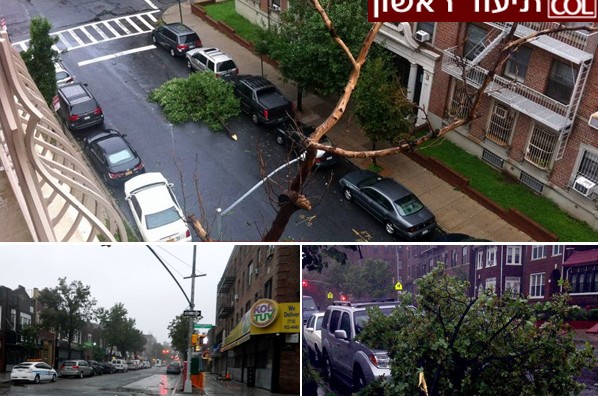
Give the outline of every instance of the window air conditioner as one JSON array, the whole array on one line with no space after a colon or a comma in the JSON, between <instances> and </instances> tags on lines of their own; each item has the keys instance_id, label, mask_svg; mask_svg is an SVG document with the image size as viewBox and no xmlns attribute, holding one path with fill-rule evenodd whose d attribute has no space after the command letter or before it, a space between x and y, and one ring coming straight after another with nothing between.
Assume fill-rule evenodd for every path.
<instances>
[{"instance_id":1,"label":"window air conditioner","mask_svg":"<svg viewBox=\"0 0 598 396\"><path fill-rule=\"evenodd\" d=\"M586 197L587 197L592 193L594 192L594 188L596 185L596 183L582 176L578 176L580 177L577 177L573 185L573 189L582 195Z\"/></svg>"},{"instance_id":2,"label":"window air conditioner","mask_svg":"<svg viewBox=\"0 0 598 396\"><path fill-rule=\"evenodd\" d=\"M277 4L272 4L271 9L274 12L280 12L280 6Z\"/></svg>"},{"instance_id":3,"label":"window air conditioner","mask_svg":"<svg viewBox=\"0 0 598 396\"><path fill-rule=\"evenodd\" d=\"M422 30L418 30L415 34L415 40L419 42L425 42L430 41L430 35L429 33Z\"/></svg>"},{"instance_id":4,"label":"window air conditioner","mask_svg":"<svg viewBox=\"0 0 598 396\"><path fill-rule=\"evenodd\" d=\"M234 296L234 300L237 301L239 300L239 298L238 294L235 294Z\"/></svg>"},{"instance_id":5,"label":"window air conditioner","mask_svg":"<svg viewBox=\"0 0 598 396\"><path fill-rule=\"evenodd\" d=\"M598 112L594 112L589 118L589 120L588 122L589 126L593 128L598 129Z\"/></svg>"}]
</instances>

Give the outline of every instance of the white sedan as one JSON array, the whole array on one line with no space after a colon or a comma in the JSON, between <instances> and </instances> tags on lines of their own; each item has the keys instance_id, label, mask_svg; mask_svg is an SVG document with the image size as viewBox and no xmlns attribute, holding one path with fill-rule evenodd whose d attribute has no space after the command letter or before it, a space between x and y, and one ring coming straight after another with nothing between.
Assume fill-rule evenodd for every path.
<instances>
[{"instance_id":1,"label":"white sedan","mask_svg":"<svg viewBox=\"0 0 598 396\"><path fill-rule=\"evenodd\" d=\"M167 181L161 173L153 172L136 176L124 183L125 198L128 202L134 218L145 242L160 242L191 241L191 234L186 222L183 212L172 190L172 184Z\"/></svg>"},{"instance_id":2,"label":"white sedan","mask_svg":"<svg viewBox=\"0 0 598 396\"><path fill-rule=\"evenodd\" d=\"M10 377L12 382L25 381L32 382L37 384L43 381L50 381L55 382L57 377L56 371L49 365L43 362L22 362L13 367Z\"/></svg>"},{"instance_id":3,"label":"white sedan","mask_svg":"<svg viewBox=\"0 0 598 396\"><path fill-rule=\"evenodd\" d=\"M310 361L319 365L322 363L322 352L321 327L324 315L324 312L318 312L310 315L305 325L303 330L304 344L307 348L308 354Z\"/></svg>"}]
</instances>

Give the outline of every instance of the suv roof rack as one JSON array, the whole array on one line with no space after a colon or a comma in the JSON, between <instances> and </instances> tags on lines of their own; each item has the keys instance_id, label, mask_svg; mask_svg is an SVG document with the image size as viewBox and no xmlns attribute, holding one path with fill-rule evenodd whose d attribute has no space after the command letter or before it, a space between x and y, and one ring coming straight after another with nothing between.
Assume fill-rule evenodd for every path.
<instances>
[{"instance_id":1,"label":"suv roof rack","mask_svg":"<svg viewBox=\"0 0 598 396\"><path fill-rule=\"evenodd\" d=\"M340 301L333 301L332 305L338 306L359 307L375 306L382 305L386 303L389 305L395 304L399 304L401 302L394 299L391 298L387 299L376 299L362 302Z\"/></svg>"}]
</instances>

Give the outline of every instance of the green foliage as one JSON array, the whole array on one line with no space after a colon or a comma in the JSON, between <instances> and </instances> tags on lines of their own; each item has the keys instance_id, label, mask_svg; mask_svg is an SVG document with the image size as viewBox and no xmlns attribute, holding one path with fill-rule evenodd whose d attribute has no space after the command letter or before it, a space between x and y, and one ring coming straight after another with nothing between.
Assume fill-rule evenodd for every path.
<instances>
[{"instance_id":1,"label":"green foliage","mask_svg":"<svg viewBox=\"0 0 598 396\"><path fill-rule=\"evenodd\" d=\"M280 71L285 78L296 82L299 87L307 91L325 95L341 92L346 84L352 66L343 51L333 40L316 10L307 2L300 1L293 3L289 10L281 15L281 23L277 34L271 34L270 56L278 62ZM367 2L350 0L325 0L320 2L334 23L335 30L352 52L356 56L370 27L367 18Z\"/></svg>"},{"instance_id":2,"label":"green foliage","mask_svg":"<svg viewBox=\"0 0 598 396\"><path fill-rule=\"evenodd\" d=\"M183 317L182 315L178 315L175 319L172 320L168 327L169 335L171 342L172 348L182 353L186 356L189 343L188 336L189 338L189 320L192 320L188 317Z\"/></svg>"},{"instance_id":3,"label":"green foliage","mask_svg":"<svg viewBox=\"0 0 598 396\"><path fill-rule=\"evenodd\" d=\"M302 248L302 264L303 268L311 271L316 270L322 273L322 269L328 267L329 260L345 265L347 258L346 250L358 251L361 258L361 251L359 246L352 245L338 246L303 245Z\"/></svg>"},{"instance_id":4,"label":"green foliage","mask_svg":"<svg viewBox=\"0 0 598 396\"><path fill-rule=\"evenodd\" d=\"M187 79L175 78L168 81L153 91L149 96L149 100L158 104L162 107L166 117L169 121L175 124L191 121L205 123L211 130L222 130L222 124L232 117L237 116L240 112L239 99L235 97L232 85L218 78L212 73L204 72L200 73L194 73Z\"/></svg>"},{"instance_id":5,"label":"green foliage","mask_svg":"<svg viewBox=\"0 0 598 396\"><path fill-rule=\"evenodd\" d=\"M363 70L353 95L355 106L353 111L359 125L366 135L372 142L375 149L375 143L379 141L386 141L393 144L409 139L414 123L413 104L407 100L405 89L400 84L394 73L394 69L388 58L383 56L373 56L365 64Z\"/></svg>"},{"instance_id":6,"label":"green foliage","mask_svg":"<svg viewBox=\"0 0 598 396\"><path fill-rule=\"evenodd\" d=\"M38 332L38 328L34 325L26 325L21 330L21 343L27 353L27 357L32 358L34 357L34 353L37 343L38 337L39 339Z\"/></svg>"},{"instance_id":7,"label":"green foliage","mask_svg":"<svg viewBox=\"0 0 598 396\"><path fill-rule=\"evenodd\" d=\"M58 60L58 52L51 47L58 42L58 38L49 36L52 26L46 18L40 17L35 17L31 19L29 48L25 51L21 53L23 59L32 78L36 84L47 103L51 104L57 89L54 61Z\"/></svg>"},{"instance_id":8,"label":"green foliage","mask_svg":"<svg viewBox=\"0 0 598 396\"><path fill-rule=\"evenodd\" d=\"M525 299L509 293L499 297L491 291L482 292L480 296L471 299L467 294L469 284L446 274L442 265L418 281L417 286L421 294L415 297L417 309L408 307L414 297L405 294L405 304L386 316L376 309L370 310L370 320L358 338L372 347L388 350L391 360L392 380L385 383L385 395L418 394L418 374L423 372L430 395L561 395L578 393L582 386L573 379L585 367L594 367L596 362L589 344L578 350L564 322L570 311L567 295L557 295L549 302L532 305Z\"/></svg>"},{"instance_id":9,"label":"green foliage","mask_svg":"<svg viewBox=\"0 0 598 396\"><path fill-rule=\"evenodd\" d=\"M598 320L598 309L591 309L588 313L587 311L587 316L588 320Z\"/></svg>"},{"instance_id":10,"label":"green foliage","mask_svg":"<svg viewBox=\"0 0 598 396\"><path fill-rule=\"evenodd\" d=\"M243 38L251 42L256 43L260 33L263 29L253 24L235 11L235 2L232 0L220 2L212 4L205 5L204 8L208 16L209 16L215 20L224 22L229 26L234 29L237 34Z\"/></svg>"},{"instance_id":11,"label":"green foliage","mask_svg":"<svg viewBox=\"0 0 598 396\"><path fill-rule=\"evenodd\" d=\"M58 286L52 289L46 288L41 291L39 301L44 307L40 315L41 327L47 329L56 329L62 334L67 336L68 344L68 358L71 359L71 345L73 338L75 332L80 330L93 317L93 309L96 304L96 300L91 297L90 286L84 286L81 281L73 281L69 284L67 284L66 278L58 278Z\"/></svg>"},{"instance_id":12,"label":"green foliage","mask_svg":"<svg viewBox=\"0 0 598 396\"><path fill-rule=\"evenodd\" d=\"M127 317L127 311L122 303L117 303L109 310L101 308L95 313L103 327L102 335L109 345L117 347L118 351L126 356L125 352L137 352L141 350L145 344L146 340L141 331L135 328L135 320Z\"/></svg>"},{"instance_id":13,"label":"green foliage","mask_svg":"<svg viewBox=\"0 0 598 396\"><path fill-rule=\"evenodd\" d=\"M371 259L367 259L359 263L349 263L345 265L336 262L329 265L328 270L323 273L323 281L332 286L334 290L342 291L344 295L350 296L351 300L361 300L387 298L393 298L395 294L393 286L393 272L390 263L383 260Z\"/></svg>"}]
</instances>

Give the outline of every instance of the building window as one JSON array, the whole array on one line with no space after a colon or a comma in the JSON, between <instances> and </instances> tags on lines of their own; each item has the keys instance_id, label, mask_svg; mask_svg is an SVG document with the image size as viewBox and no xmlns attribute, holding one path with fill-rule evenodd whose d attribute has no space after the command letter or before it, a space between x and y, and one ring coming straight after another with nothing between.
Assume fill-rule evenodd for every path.
<instances>
[{"instance_id":1,"label":"building window","mask_svg":"<svg viewBox=\"0 0 598 396\"><path fill-rule=\"evenodd\" d=\"M505 290L509 290L510 291L514 294L520 294L520 277L511 277L507 276L505 279Z\"/></svg>"},{"instance_id":2,"label":"building window","mask_svg":"<svg viewBox=\"0 0 598 396\"><path fill-rule=\"evenodd\" d=\"M254 271L254 267L253 262L250 262L248 266L247 273L248 274L247 281L248 286L251 286L252 282L253 273Z\"/></svg>"},{"instance_id":3,"label":"building window","mask_svg":"<svg viewBox=\"0 0 598 396\"><path fill-rule=\"evenodd\" d=\"M522 253L522 247L520 246L507 246L507 250L506 265L521 265L522 263L522 256L521 251Z\"/></svg>"},{"instance_id":4,"label":"building window","mask_svg":"<svg viewBox=\"0 0 598 396\"><path fill-rule=\"evenodd\" d=\"M458 263L458 254L456 250L453 250L452 252L451 267L455 267Z\"/></svg>"},{"instance_id":5,"label":"building window","mask_svg":"<svg viewBox=\"0 0 598 396\"><path fill-rule=\"evenodd\" d=\"M547 129L543 128L536 124L534 127L526 152L525 159L542 169L548 169L551 163L558 141L558 135Z\"/></svg>"},{"instance_id":6,"label":"building window","mask_svg":"<svg viewBox=\"0 0 598 396\"><path fill-rule=\"evenodd\" d=\"M532 254L531 258L532 260L536 260L541 259L546 257L545 250L545 246L543 245L534 245L536 246L532 246Z\"/></svg>"},{"instance_id":7,"label":"building window","mask_svg":"<svg viewBox=\"0 0 598 396\"><path fill-rule=\"evenodd\" d=\"M16 309L11 309L10 314L10 324L13 330L14 329L16 328L16 324L17 318Z\"/></svg>"},{"instance_id":8,"label":"building window","mask_svg":"<svg viewBox=\"0 0 598 396\"><path fill-rule=\"evenodd\" d=\"M251 300L248 300L246 303L245 308L245 312L249 312L251 307Z\"/></svg>"},{"instance_id":9,"label":"building window","mask_svg":"<svg viewBox=\"0 0 598 396\"><path fill-rule=\"evenodd\" d=\"M461 262L462 264L466 264L467 262L468 248L469 247L465 246L463 247L462 248L462 257Z\"/></svg>"},{"instance_id":10,"label":"building window","mask_svg":"<svg viewBox=\"0 0 598 396\"><path fill-rule=\"evenodd\" d=\"M490 289L495 292L496 292L496 277L490 277L492 278L487 278L485 282L485 289Z\"/></svg>"},{"instance_id":11,"label":"building window","mask_svg":"<svg viewBox=\"0 0 598 396\"><path fill-rule=\"evenodd\" d=\"M580 266L571 268L569 274L571 286L571 293L594 293L598 292L598 265L588 265L586 266Z\"/></svg>"},{"instance_id":12,"label":"building window","mask_svg":"<svg viewBox=\"0 0 598 396\"><path fill-rule=\"evenodd\" d=\"M511 55L507 61L505 69L505 75L519 82L523 82L525 79L531 55L531 49L527 47L521 46L513 53Z\"/></svg>"},{"instance_id":13,"label":"building window","mask_svg":"<svg viewBox=\"0 0 598 396\"><path fill-rule=\"evenodd\" d=\"M271 299L273 290L272 289L272 278L271 278L265 283L264 288L264 298Z\"/></svg>"},{"instance_id":14,"label":"building window","mask_svg":"<svg viewBox=\"0 0 598 396\"><path fill-rule=\"evenodd\" d=\"M563 254L564 245L553 245L552 248L552 256L559 256Z\"/></svg>"},{"instance_id":15,"label":"building window","mask_svg":"<svg viewBox=\"0 0 598 396\"><path fill-rule=\"evenodd\" d=\"M577 75L577 70L570 65L554 59L552 66L545 94L550 97L564 104L569 104L571 98Z\"/></svg>"},{"instance_id":16,"label":"building window","mask_svg":"<svg viewBox=\"0 0 598 396\"><path fill-rule=\"evenodd\" d=\"M529 298L544 298L544 273L530 274L530 287Z\"/></svg>"},{"instance_id":17,"label":"building window","mask_svg":"<svg viewBox=\"0 0 598 396\"><path fill-rule=\"evenodd\" d=\"M481 269L483 268L483 260L484 252L481 250L480 249L477 253L476 258L476 269L480 270Z\"/></svg>"},{"instance_id":18,"label":"building window","mask_svg":"<svg viewBox=\"0 0 598 396\"><path fill-rule=\"evenodd\" d=\"M591 152L586 149L583 149L581 159L575 175L575 179L580 176L582 176L598 184L598 154Z\"/></svg>"},{"instance_id":19,"label":"building window","mask_svg":"<svg viewBox=\"0 0 598 396\"><path fill-rule=\"evenodd\" d=\"M31 315L24 313L21 312L20 315L20 323L21 327L27 326L31 324Z\"/></svg>"},{"instance_id":20,"label":"building window","mask_svg":"<svg viewBox=\"0 0 598 396\"><path fill-rule=\"evenodd\" d=\"M416 27L416 32L420 30L421 30L429 34L430 38L430 42L432 42L434 37L435 23L436 22L417 22Z\"/></svg>"},{"instance_id":21,"label":"building window","mask_svg":"<svg viewBox=\"0 0 598 396\"><path fill-rule=\"evenodd\" d=\"M492 267L497 265L497 254L496 256L497 248L495 247L490 247L492 248L488 248L487 254L487 258L486 267Z\"/></svg>"},{"instance_id":22,"label":"building window","mask_svg":"<svg viewBox=\"0 0 598 396\"><path fill-rule=\"evenodd\" d=\"M472 102L467 90L465 86L459 81L455 80L452 98L450 105L449 112L449 117L454 118L460 119L464 118L468 115L470 110L472 106Z\"/></svg>"},{"instance_id":23,"label":"building window","mask_svg":"<svg viewBox=\"0 0 598 396\"><path fill-rule=\"evenodd\" d=\"M483 51L484 47L483 41L487 34L486 30L476 25L468 24L467 29L464 46L464 57L469 60L473 60L479 53Z\"/></svg>"},{"instance_id":24,"label":"building window","mask_svg":"<svg viewBox=\"0 0 598 396\"><path fill-rule=\"evenodd\" d=\"M496 102L493 107L488 128L486 134L487 138L502 146L508 146L510 141L515 121L515 112L507 106Z\"/></svg>"}]
</instances>

